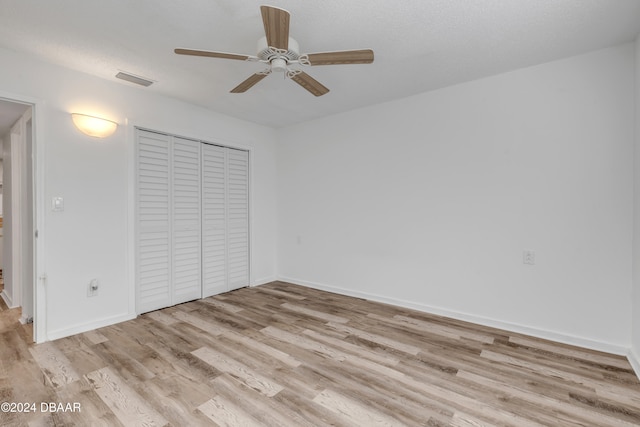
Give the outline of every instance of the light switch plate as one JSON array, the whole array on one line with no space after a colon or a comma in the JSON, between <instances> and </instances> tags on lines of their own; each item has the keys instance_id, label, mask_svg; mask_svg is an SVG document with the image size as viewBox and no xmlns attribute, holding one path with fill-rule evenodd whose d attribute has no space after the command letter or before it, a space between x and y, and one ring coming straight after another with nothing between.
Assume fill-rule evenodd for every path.
<instances>
[{"instance_id":1,"label":"light switch plate","mask_svg":"<svg viewBox=\"0 0 640 427\"><path fill-rule=\"evenodd\" d=\"M63 211L64 209L64 201L62 197L53 197L52 202L52 211L57 212Z\"/></svg>"}]
</instances>

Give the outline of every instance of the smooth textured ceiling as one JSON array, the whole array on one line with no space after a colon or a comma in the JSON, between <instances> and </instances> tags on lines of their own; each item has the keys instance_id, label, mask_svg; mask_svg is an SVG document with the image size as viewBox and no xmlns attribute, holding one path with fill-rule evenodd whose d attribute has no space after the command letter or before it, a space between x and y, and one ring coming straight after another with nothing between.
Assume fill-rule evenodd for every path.
<instances>
[{"instance_id":1,"label":"smooth textured ceiling","mask_svg":"<svg viewBox=\"0 0 640 427\"><path fill-rule=\"evenodd\" d=\"M264 66L257 63L175 55L172 49L180 47L255 55L257 39L264 35L258 1L250 0L55 0L0 0L0 46L39 57L43 60L132 86L113 77L121 70L155 81L151 87L138 89L168 95L239 118L275 127L280 127L503 72L632 41L640 30L640 0L330 0L316 1L274 0L271 5L289 10L291 14L291 35L299 42L301 53L366 48L375 50L375 62L370 65L344 65L311 67L305 70L332 91L318 99L280 74L271 75L245 94L230 94L229 90Z\"/></svg>"}]
</instances>

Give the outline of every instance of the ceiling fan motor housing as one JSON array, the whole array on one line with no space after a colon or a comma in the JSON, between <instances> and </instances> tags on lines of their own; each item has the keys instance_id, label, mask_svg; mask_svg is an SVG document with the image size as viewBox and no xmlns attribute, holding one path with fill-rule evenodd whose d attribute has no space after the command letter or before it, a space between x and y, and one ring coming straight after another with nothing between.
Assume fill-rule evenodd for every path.
<instances>
[{"instance_id":1,"label":"ceiling fan motor housing","mask_svg":"<svg viewBox=\"0 0 640 427\"><path fill-rule=\"evenodd\" d=\"M288 64L294 61L297 61L300 55L299 52L299 46L296 40L290 37L288 39L288 50L272 48L268 46L266 37L263 37L258 40L257 49L257 56L262 60L270 63L273 71L286 71Z\"/></svg>"}]
</instances>

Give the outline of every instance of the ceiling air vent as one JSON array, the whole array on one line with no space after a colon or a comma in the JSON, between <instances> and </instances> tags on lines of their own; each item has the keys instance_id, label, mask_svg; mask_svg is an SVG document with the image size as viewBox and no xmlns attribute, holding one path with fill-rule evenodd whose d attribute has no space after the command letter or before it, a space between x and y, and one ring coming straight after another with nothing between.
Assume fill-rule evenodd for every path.
<instances>
[{"instance_id":1,"label":"ceiling air vent","mask_svg":"<svg viewBox=\"0 0 640 427\"><path fill-rule=\"evenodd\" d=\"M115 77L126 81L147 87L154 83L153 82L153 81L124 72L118 72Z\"/></svg>"}]
</instances>

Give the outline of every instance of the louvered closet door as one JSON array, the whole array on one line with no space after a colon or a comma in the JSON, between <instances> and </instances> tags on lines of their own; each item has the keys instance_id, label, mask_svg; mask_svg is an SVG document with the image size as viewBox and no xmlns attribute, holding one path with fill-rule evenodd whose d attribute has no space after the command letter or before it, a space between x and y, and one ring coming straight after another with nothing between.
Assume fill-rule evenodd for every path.
<instances>
[{"instance_id":1,"label":"louvered closet door","mask_svg":"<svg viewBox=\"0 0 640 427\"><path fill-rule=\"evenodd\" d=\"M137 287L137 311L142 313L171 305L171 220L170 141L168 136L138 130L137 155L138 159L137 176L137 263L136 279Z\"/></svg>"},{"instance_id":2,"label":"louvered closet door","mask_svg":"<svg viewBox=\"0 0 640 427\"><path fill-rule=\"evenodd\" d=\"M202 183L203 247L202 257L203 265L203 297L219 294L228 290L227 281L227 259L226 226L227 217L226 208L226 189L227 185L226 152L225 148L207 144L202 144Z\"/></svg>"},{"instance_id":3,"label":"louvered closet door","mask_svg":"<svg viewBox=\"0 0 640 427\"><path fill-rule=\"evenodd\" d=\"M249 195L249 164L248 152L234 149L228 149L227 156L227 205L228 219L227 223L228 261L228 284L229 290L235 289L249 285L249 213L248 207Z\"/></svg>"},{"instance_id":4,"label":"louvered closet door","mask_svg":"<svg viewBox=\"0 0 640 427\"><path fill-rule=\"evenodd\" d=\"M172 205L173 227L173 286L172 305L200 298L202 294L201 277L201 228L200 205L201 180L200 165L200 142L174 137L173 140L172 185L173 201Z\"/></svg>"},{"instance_id":5,"label":"louvered closet door","mask_svg":"<svg viewBox=\"0 0 640 427\"><path fill-rule=\"evenodd\" d=\"M243 287L249 285L249 221L248 209L249 157L246 151L216 146L182 138L137 130L137 248L136 260L137 312L142 313Z\"/></svg>"}]
</instances>

